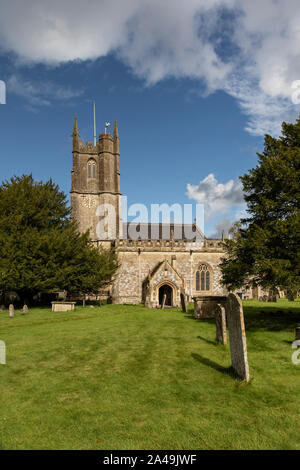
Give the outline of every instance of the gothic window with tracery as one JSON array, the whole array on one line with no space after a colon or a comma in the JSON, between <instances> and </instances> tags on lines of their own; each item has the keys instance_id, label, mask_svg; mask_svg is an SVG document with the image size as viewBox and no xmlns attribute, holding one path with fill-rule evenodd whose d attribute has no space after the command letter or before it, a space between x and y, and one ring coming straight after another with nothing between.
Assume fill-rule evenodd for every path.
<instances>
[{"instance_id":1,"label":"gothic window with tracery","mask_svg":"<svg viewBox=\"0 0 300 470\"><path fill-rule=\"evenodd\" d=\"M203 264L201 264L196 272L196 291L208 291L210 290L211 282L211 274L209 269L207 265Z\"/></svg>"},{"instance_id":2,"label":"gothic window with tracery","mask_svg":"<svg viewBox=\"0 0 300 470\"><path fill-rule=\"evenodd\" d=\"M89 160L88 165L88 179L95 179L96 177L96 162L93 160Z\"/></svg>"}]
</instances>

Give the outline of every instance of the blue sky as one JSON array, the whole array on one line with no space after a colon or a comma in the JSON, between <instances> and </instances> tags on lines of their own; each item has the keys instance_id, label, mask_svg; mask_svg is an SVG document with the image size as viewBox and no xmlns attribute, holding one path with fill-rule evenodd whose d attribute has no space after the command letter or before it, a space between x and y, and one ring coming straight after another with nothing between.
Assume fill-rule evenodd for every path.
<instances>
[{"instance_id":1,"label":"blue sky","mask_svg":"<svg viewBox=\"0 0 300 470\"><path fill-rule=\"evenodd\" d=\"M299 50L276 59L270 56L270 44L274 43L274 51L285 46L287 25L291 43L295 40L292 10L287 13L283 2L277 2L277 15L267 7L275 6L271 0L265 0L263 9L256 0L246 7L236 0L203 2L192 0L184 12L177 1L162 9L159 2L136 1L115 2L121 9L116 16L108 1L90 2L91 12L87 13L75 8L83 3L73 0L73 17L66 16L70 2L39 2L28 0L26 10L16 18L12 6L22 9L23 2L3 0L0 10L0 79L7 83L7 105L0 105L1 179L32 172L36 179L48 180L50 176L67 194L70 189L70 174L72 162L71 136L74 114L77 113L80 135L83 140L92 140L92 101L96 100L98 133L102 132L106 121L117 120L120 137L121 191L128 196L128 203L144 203L149 207L151 203L189 203L204 202L206 206L205 234L212 236L235 221L243 207L241 189L238 177L257 164L256 151L263 150L263 132L278 133L282 119L294 119L299 110L290 101L291 81L300 77L294 63ZM265 19L265 33L263 37L257 32L260 48L249 42L255 33L255 7ZM188 27L201 17L202 21L192 35ZM101 18L105 26L103 34L99 33ZM94 25L92 20L99 9L99 17ZM263 67L268 58L269 75ZM280 27L273 33L276 20ZM224 7L231 13L224 17Z\"/></svg>"}]
</instances>

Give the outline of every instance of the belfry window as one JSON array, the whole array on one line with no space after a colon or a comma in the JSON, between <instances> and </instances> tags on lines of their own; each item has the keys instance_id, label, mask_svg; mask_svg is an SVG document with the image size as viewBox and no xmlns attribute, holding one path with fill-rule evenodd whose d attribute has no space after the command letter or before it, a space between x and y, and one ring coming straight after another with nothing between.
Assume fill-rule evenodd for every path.
<instances>
[{"instance_id":1,"label":"belfry window","mask_svg":"<svg viewBox=\"0 0 300 470\"><path fill-rule=\"evenodd\" d=\"M201 264L196 272L196 291L208 291L210 290L211 280L211 274L207 265Z\"/></svg>"},{"instance_id":2,"label":"belfry window","mask_svg":"<svg viewBox=\"0 0 300 470\"><path fill-rule=\"evenodd\" d=\"M90 160L88 163L88 179L95 179L96 177L96 162L94 160Z\"/></svg>"}]
</instances>

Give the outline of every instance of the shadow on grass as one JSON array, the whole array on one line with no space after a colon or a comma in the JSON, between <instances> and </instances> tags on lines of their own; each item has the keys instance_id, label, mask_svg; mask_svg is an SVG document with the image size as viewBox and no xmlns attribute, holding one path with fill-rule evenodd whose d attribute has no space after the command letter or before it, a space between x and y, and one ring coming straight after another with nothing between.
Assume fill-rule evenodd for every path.
<instances>
[{"instance_id":1,"label":"shadow on grass","mask_svg":"<svg viewBox=\"0 0 300 470\"><path fill-rule=\"evenodd\" d=\"M197 338L202 340L209 344L211 344L215 346L218 344L217 341L215 341L209 340L201 336L197 336Z\"/></svg>"},{"instance_id":2,"label":"shadow on grass","mask_svg":"<svg viewBox=\"0 0 300 470\"><path fill-rule=\"evenodd\" d=\"M244 306L244 310L246 331L253 331L262 329L266 329L270 331L274 331L291 330L300 325L300 308L284 308L281 304L270 306L264 305L260 307L252 306L248 305Z\"/></svg>"},{"instance_id":3,"label":"shadow on grass","mask_svg":"<svg viewBox=\"0 0 300 470\"><path fill-rule=\"evenodd\" d=\"M228 375L236 379L238 377L237 376L232 367L226 367L222 366L207 358L195 353L192 353L191 356L196 360L202 364L206 366L210 367L226 375Z\"/></svg>"},{"instance_id":4,"label":"shadow on grass","mask_svg":"<svg viewBox=\"0 0 300 470\"><path fill-rule=\"evenodd\" d=\"M194 316L194 311L189 310L184 316L184 318L192 320L198 323L204 322L212 324L216 323L214 318L202 318L196 319Z\"/></svg>"},{"instance_id":5,"label":"shadow on grass","mask_svg":"<svg viewBox=\"0 0 300 470\"><path fill-rule=\"evenodd\" d=\"M245 320L246 332L262 330L275 331L291 331L300 325L300 302L296 305L290 305L284 302L280 301L276 304L260 303L244 305L243 307ZM216 323L214 319L195 319L193 310L189 308L188 312L184 316L186 319L193 320L199 324L202 322L212 324Z\"/></svg>"}]
</instances>

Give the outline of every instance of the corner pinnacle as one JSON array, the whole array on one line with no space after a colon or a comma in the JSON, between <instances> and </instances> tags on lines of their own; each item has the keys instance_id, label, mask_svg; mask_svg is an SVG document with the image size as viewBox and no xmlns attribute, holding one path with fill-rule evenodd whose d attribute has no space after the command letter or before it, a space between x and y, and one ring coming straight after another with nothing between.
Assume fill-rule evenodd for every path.
<instances>
[{"instance_id":1,"label":"corner pinnacle","mask_svg":"<svg viewBox=\"0 0 300 470\"><path fill-rule=\"evenodd\" d=\"M73 148L77 147L79 143L79 135L77 121L77 117L75 113L73 132L71 136L73 137Z\"/></svg>"},{"instance_id":2,"label":"corner pinnacle","mask_svg":"<svg viewBox=\"0 0 300 470\"><path fill-rule=\"evenodd\" d=\"M118 137L118 132L117 123L115 119L114 124L114 137Z\"/></svg>"}]
</instances>

